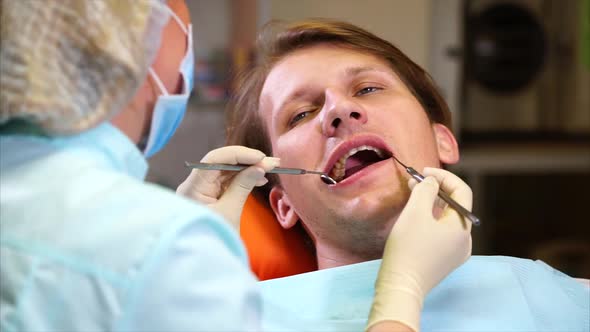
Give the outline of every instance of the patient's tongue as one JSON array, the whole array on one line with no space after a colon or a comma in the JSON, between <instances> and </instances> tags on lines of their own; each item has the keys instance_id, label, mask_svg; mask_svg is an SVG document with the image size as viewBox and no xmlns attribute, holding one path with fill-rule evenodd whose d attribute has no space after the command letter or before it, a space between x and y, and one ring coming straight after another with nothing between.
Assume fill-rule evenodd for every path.
<instances>
[{"instance_id":1,"label":"patient's tongue","mask_svg":"<svg viewBox=\"0 0 590 332\"><path fill-rule=\"evenodd\" d=\"M345 172L344 179L350 176L364 168L372 164L383 160L383 158L379 157L378 154L373 151L368 150L364 150L356 153L348 158L345 163Z\"/></svg>"},{"instance_id":2,"label":"patient's tongue","mask_svg":"<svg viewBox=\"0 0 590 332\"><path fill-rule=\"evenodd\" d=\"M345 165L345 173L344 178L346 178L350 176L359 171L368 165L366 162L361 159L357 158L357 154L348 158L347 159Z\"/></svg>"}]
</instances>

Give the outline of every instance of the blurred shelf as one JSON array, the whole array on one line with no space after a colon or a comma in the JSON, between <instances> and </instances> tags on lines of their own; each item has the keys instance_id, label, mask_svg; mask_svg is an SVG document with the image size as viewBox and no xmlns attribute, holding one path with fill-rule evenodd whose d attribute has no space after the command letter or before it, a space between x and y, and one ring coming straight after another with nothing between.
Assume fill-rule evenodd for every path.
<instances>
[{"instance_id":1,"label":"blurred shelf","mask_svg":"<svg viewBox=\"0 0 590 332\"><path fill-rule=\"evenodd\" d=\"M224 113L227 104L227 100L212 101L200 100L193 97L189 102L188 107L188 111L193 112L205 112L212 111L222 113Z\"/></svg>"},{"instance_id":2,"label":"blurred shelf","mask_svg":"<svg viewBox=\"0 0 590 332\"><path fill-rule=\"evenodd\" d=\"M475 173L537 173L560 172L590 172L590 143L519 143L515 144L490 144L470 145L460 148L461 156L459 164L448 167L455 172Z\"/></svg>"},{"instance_id":3,"label":"blurred shelf","mask_svg":"<svg viewBox=\"0 0 590 332\"><path fill-rule=\"evenodd\" d=\"M214 101L196 100L198 101L194 101L190 102L191 106L196 106L215 107L225 107L227 103L227 101L226 100Z\"/></svg>"}]
</instances>

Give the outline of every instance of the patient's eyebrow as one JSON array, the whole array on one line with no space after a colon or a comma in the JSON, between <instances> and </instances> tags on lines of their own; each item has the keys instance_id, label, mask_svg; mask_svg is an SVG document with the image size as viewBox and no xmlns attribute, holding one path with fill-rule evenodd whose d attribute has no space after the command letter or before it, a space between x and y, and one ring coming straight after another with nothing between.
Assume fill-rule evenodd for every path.
<instances>
[{"instance_id":1,"label":"patient's eyebrow","mask_svg":"<svg viewBox=\"0 0 590 332\"><path fill-rule=\"evenodd\" d=\"M347 77L357 76L357 75L368 72L376 72L388 74L391 74L389 70L383 68L367 66L360 66L356 67L352 67L346 68L344 72Z\"/></svg>"},{"instance_id":2,"label":"patient's eyebrow","mask_svg":"<svg viewBox=\"0 0 590 332\"><path fill-rule=\"evenodd\" d=\"M311 88L308 86L304 87L302 87L297 89L289 94L279 105L278 110L282 110L285 106L293 102L303 98L312 94Z\"/></svg>"}]
</instances>

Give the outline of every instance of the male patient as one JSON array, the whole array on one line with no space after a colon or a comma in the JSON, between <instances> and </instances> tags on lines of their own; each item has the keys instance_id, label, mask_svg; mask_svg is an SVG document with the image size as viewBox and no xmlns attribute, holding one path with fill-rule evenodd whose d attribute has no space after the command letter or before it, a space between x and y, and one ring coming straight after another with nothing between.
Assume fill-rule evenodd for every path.
<instances>
[{"instance_id":1,"label":"male patient","mask_svg":"<svg viewBox=\"0 0 590 332\"><path fill-rule=\"evenodd\" d=\"M270 181L263 189L270 189L269 202L280 224L286 229L302 223L315 246L319 269L381 258L387 236L408 199L407 174L391 157L395 155L398 159L420 171L427 166L434 167L458 162L459 156L456 140L449 129L450 113L445 103L425 72L394 47L351 26L311 22L293 28L269 43L269 54L262 53L262 63L251 72L237 93L233 119L229 126L229 144L247 146L280 158L282 165L326 172L339 183L328 187L316 176L269 176Z\"/></svg>"},{"instance_id":2,"label":"male patient","mask_svg":"<svg viewBox=\"0 0 590 332\"><path fill-rule=\"evenodd\" d=\"M359 328L366 318L379 261L367 262L381 258L387 238L409 198L408 175L392 156L421 172L425 167L439 167L459 161L458 145L450 129L450 113L448 107L426 72L390 43L351 24L324 20L311 20L293 24L263 40L258 49L260 62L245 74L231 106L232 115L228 127L228 144L253 148L280 159L281 165L326 172L338 182L328 186L315 176L267 175L269 183L254 190L268 202L282 227L288 229L301 223L314 246L320 271L263 283L267 302L278 304L305 327L341 330ZM472 330L589 330L589 300L588 289L542 263L506 257L474 257L444 280L427 298L422 319L423 329Z\"/></svg>"}]
</instances>

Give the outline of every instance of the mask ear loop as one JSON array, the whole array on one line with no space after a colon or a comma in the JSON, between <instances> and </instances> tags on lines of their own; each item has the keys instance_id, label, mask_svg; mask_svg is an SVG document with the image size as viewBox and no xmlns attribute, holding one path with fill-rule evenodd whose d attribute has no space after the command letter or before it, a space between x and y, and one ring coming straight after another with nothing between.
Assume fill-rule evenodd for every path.
<instances>
[{"instance_id":1,"label":"mask ear loop","mask_svg":"<svg viewBox=\"0 0 590 332\"><path fill-rule=\"evenodd\" d=\"M169 12L174 20L178 23L182 30L187 36L188 34L188 30L187 28L182 21L174 11L168 7L167 7Z\"/></svg>"},{"instance_id":2,"label":"mask ear loop","mask_svg":"<svg viewBox=\"0 0 590 332\"><path fill-rule=\"evenodd\" d=\"M156 83L161 92L164 96L168 96L169 94L166 89L163 83L159 77L155 72L152 67L148 68L149 73ZM170 7L166 6L169 12L172 17L178 24L183 32L190 38L188 29L187 28L182 21L178 16ZM193 45L187 45L190 47Z\"/></svg>"},{"instance_id":3,"label":"mask ear loop","mask_svg":"<svg viewBox=\"0 0 590 332\"><path fill-rule=\"evenodd\" d=\"M164 96L168 96L169 94L166 89L163 83L159 77L155 72L151 66L148 70L152 78L156 83L161 92Z\"/></svg>"}]
</instances>

